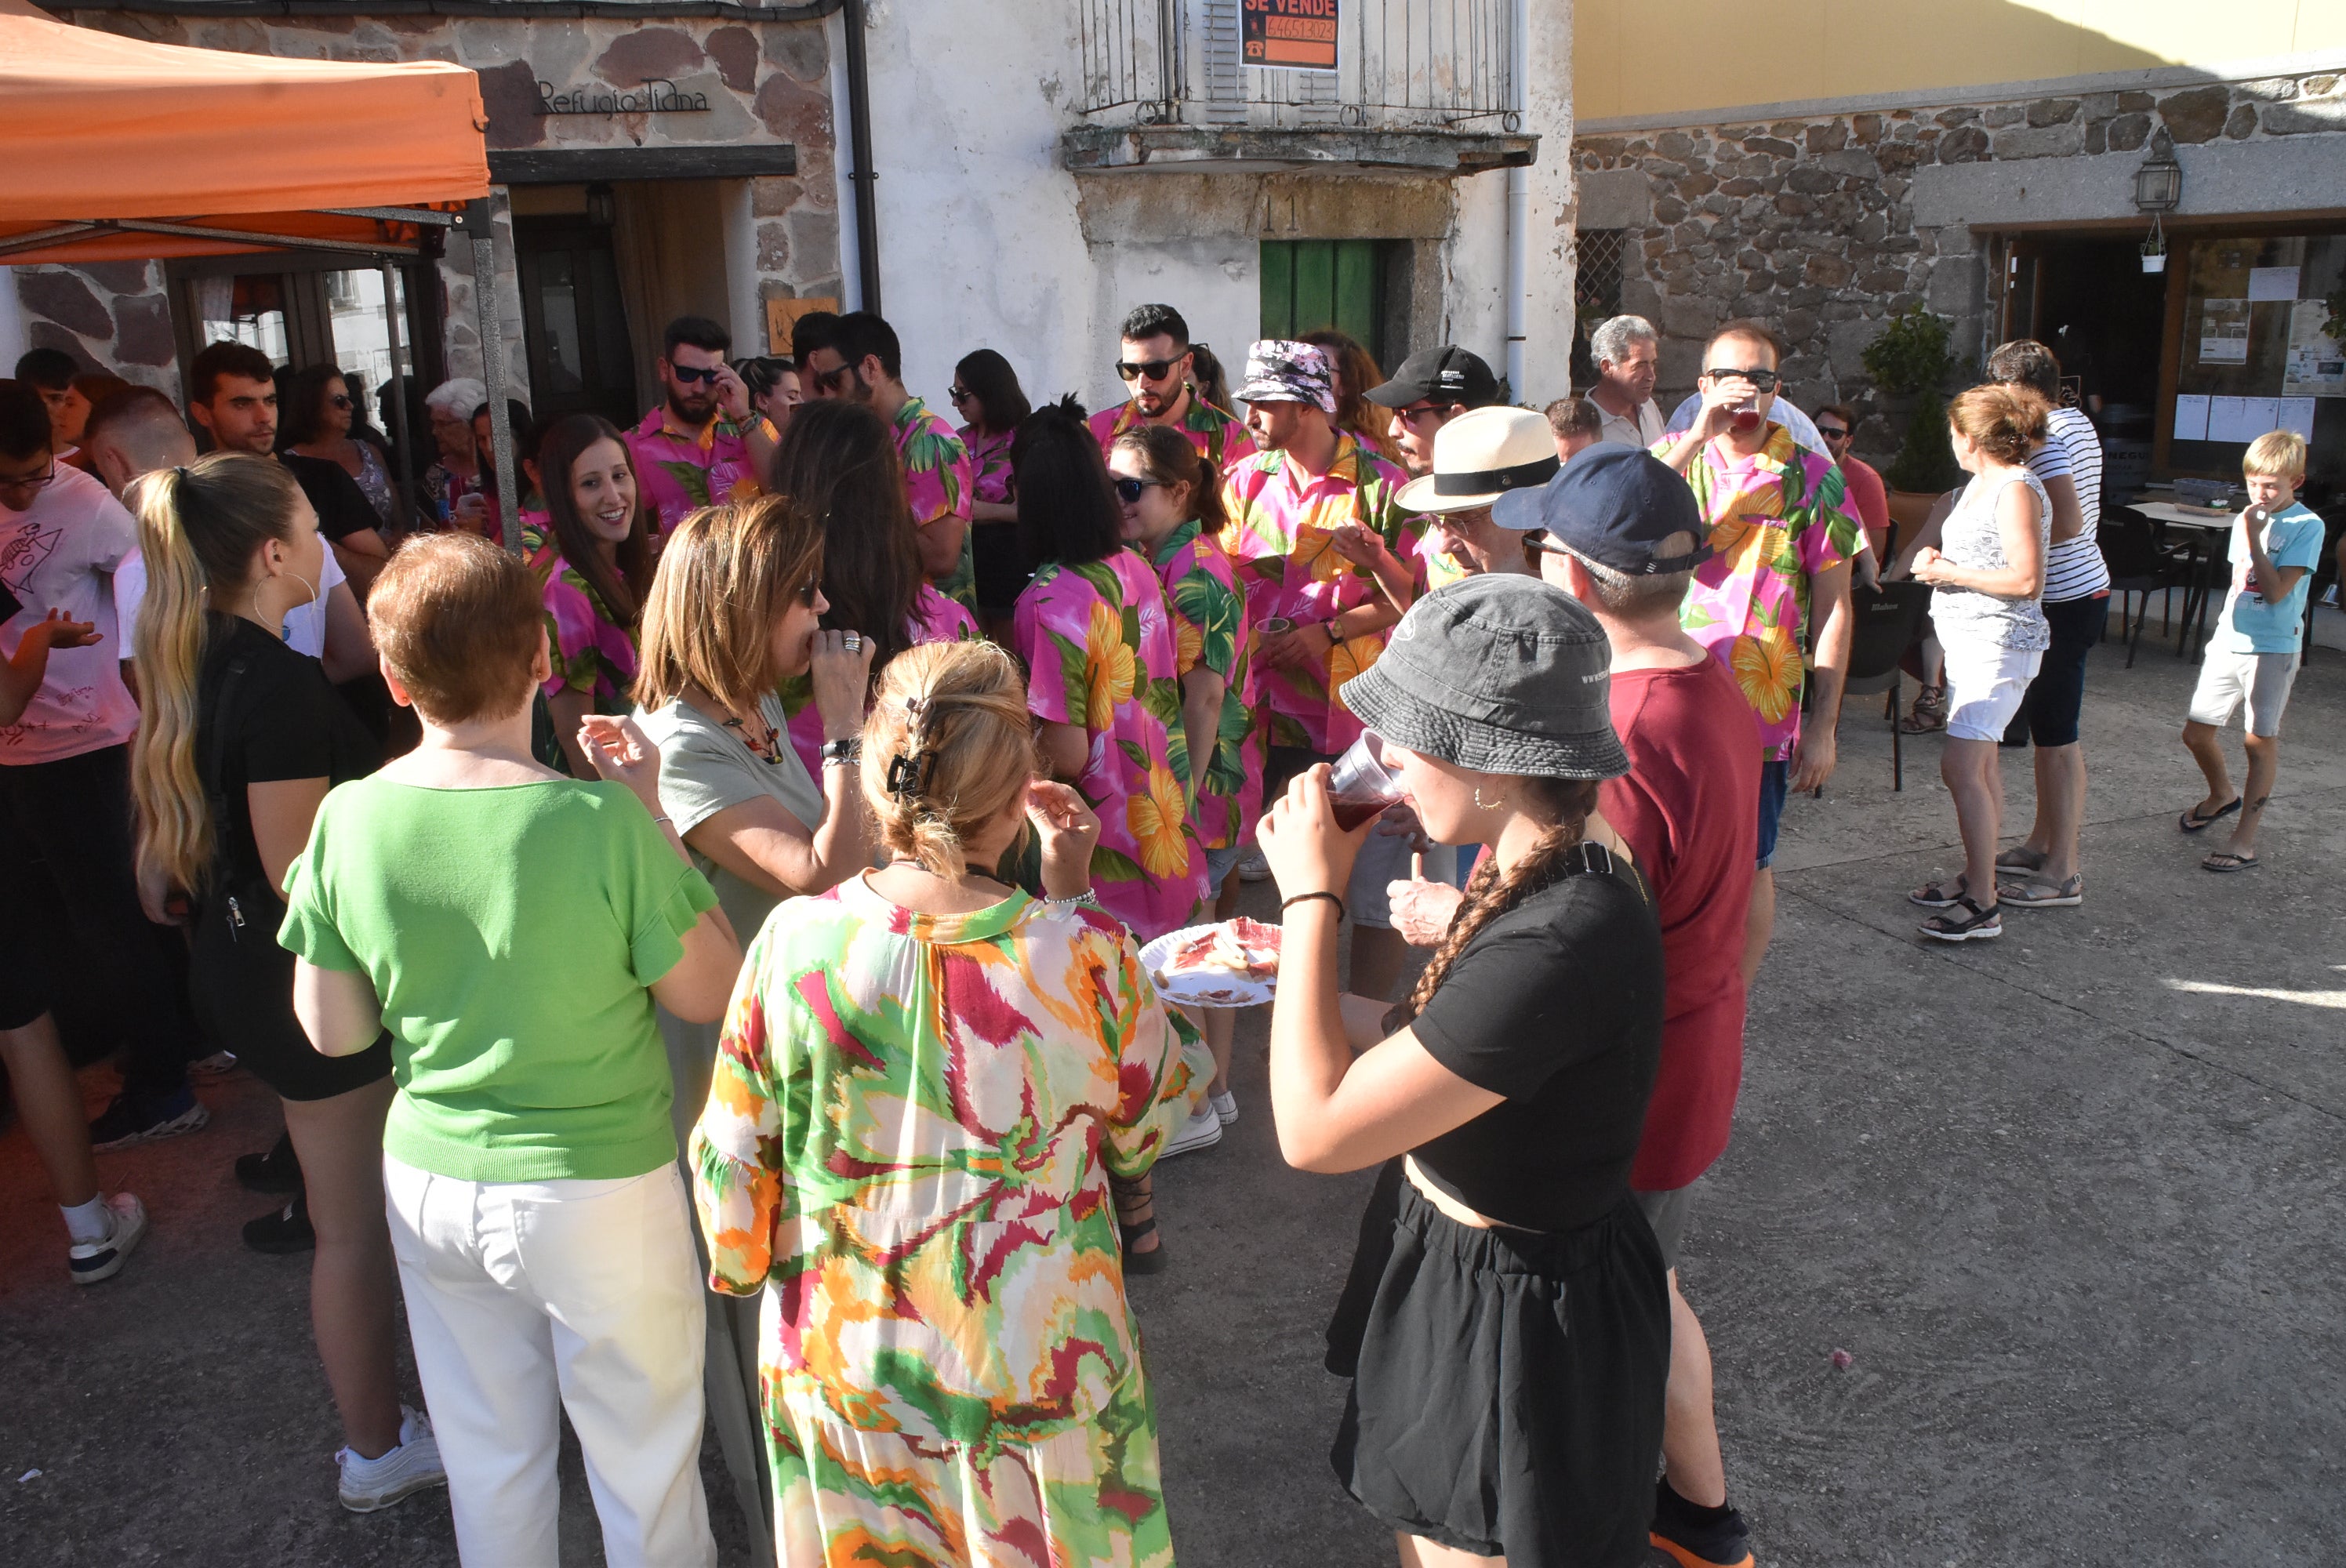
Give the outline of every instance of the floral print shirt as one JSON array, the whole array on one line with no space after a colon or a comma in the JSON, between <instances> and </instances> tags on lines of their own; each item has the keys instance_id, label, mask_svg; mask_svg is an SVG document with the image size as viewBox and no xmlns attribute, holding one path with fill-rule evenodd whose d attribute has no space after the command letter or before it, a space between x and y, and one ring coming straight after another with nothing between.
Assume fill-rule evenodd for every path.
<instances>
[{"instance_id":1,"label":"floral print shirt","mask_svg":"<svg viewBox=\"0 0 2346 1568\"><path fill-rule=\"evenodd\" d=\"M1202 787L1193 800L1191 821L1202 848L1222 850L1251 840L1261 811L1265 761L1262 730L1252 723L1252 690L1243 593L1231 563L1214 536L1204 535L1194 518L1180 524L1162 540L1152 561L1165 587L1176 636L1178 671L1182 677L1201 666L1225 681L1225 694Z\"/></svg>"},{"instance_id":2,"label":"floral print shirt","mask_svg":"<svg viewBox=\"0 0 2346 1568\"><path fill-rule=\"evenodd\" d=\"M1087 760L1075 785L1103 823L1092 860L1093 887L1099 903L1146 942L1184 925L1205 891L1204 857L1188 822L1188 759L1180 718L1176 636L1162 587L1148 562L1132 550L1121 549L1102 561L1074 566L1046 562L1015 603L1013 647L1028 667L1028 709L1042 720L1081 727L1090 735Z\"/></svg>"},{"instance_id":3,"label":"floral print shirt","mask_svg":"<svg viewBox=\"0 0 2346 1568\"><path fill-rule=\"evenodd\" d=\"M1157 998L1129 932L1097 911L1013 895L975 913L929 916L887 902L860 877L821 897L784 901L750 945L723 1028L709 1100L690 1145L714 1288L768 1298L760 1359L770 1421L781 1412L811 1411L826 1425L976 1448L1032 1443L1082 1425L1139 1369L1139 1335L1126 1301L1108 1178L1145 1175L1205 1084L1185 1051L1187 1033Z\"/></svg>"},{"instance_id":4,"label":"floral print shirt","mask_svg":"<svg viewBox=\"0 0 2346 1568\"><path fill-rule=\"evenodd\" d=\"M981 635L975 617L965 606L947 598L925 582L920 587L905 630L910 644L977 640ZM786 732L811 778L819 781L822 779L821 750L823 741L821 718L812 700L811 675L787 677L778 685L777 695L787 717Z\"/></svg>"},{"instance_id":5,"label":"floral print shirt","mask_svg":"<svg viewBox=\"0 0 2346 1568\"><path fill-rule=\"evenodd\" d=\"M548 548L541 554L537 567L544 575L544 611L547 626L552 669L542 688L548 698L566 690L588 694L590 711L620 715L632 711L627 693L637 672L637 652L633 632L609 621L584 576Z\"/></svg>"},{"instance_id":6,"label":"floral print shirt","mask_svg":"<svg viewBox=\"0 0 2346 1568\"><path fill-rule=\"evenodd\" d=\"M720 415L698 433L673 423L665 403L652 410L639 425L626 433L625 439L639 491L656 513L655 532L663 538L687 515L699 509L762 494L743 430Z\"/></svg>"},{"instance_id":7,"label":"floral print shirt","mask_svg":"<svg viewBox=\"0 0 2346 1568\"><path fill-rule=\"evenodd\" d=\"M1245 423L1208 402L1192 385L1184 385L1188 406L1178 426L1219 473L1257 450ZM1086 423L1106 453L1121 435L1143 423L1137 403L1130 401L1092 415Z\"/></svg>"},{"instance_id":8,"label":"floral print shirt","mask_svg":"<svg viewBox=\"0 0 2346 1568\"><path fill-rule=\"evenodd\" d=\"M974 474L969 449L956 433L917 396L908 396L894 418L893 433L904 473L907 494L915 526L925 527L950 515L969 522L974 491ZM964 528L959 565L951 576L936 585L947 596L975 610L973 545Z\"/></svg>"},{"instance_id":9,"label":"floral print shirt","mask_svg":"<svg viewBox=\"0 0 2346 1568\"><path fill-rule=\"evenodd\" d=\"M1713 557L1697 568L1680 612L1684 629L1728 667L1759 718L1766 760L1789 760L1799 738L1806 637L1814 577L1852 560L1859 547L1860 525L1843 509L1843 477L1829 457L1800 447L1784 426L1775 423L1762 450L1746 460L1713 442L1705 446L1688 478L1708 525ZM1667 440L1653 448L1658 457L1668 449Z\"/></svg>"},{"instance_id":10,"label":"floral print shirt","mask_svg":"<svg viewBox=\"0 0 2346 1568\"><path fill-rule=\"evenodd\" d=\"M972 471L972 496L976 501L1006 505L1012 504L1012 479L1011 451L1016 430L1005 430L991 436L979 435L974 425L960 427L955 433L967 449Z\"/></svg>"},{"instance_id":11,"label":"floral print shirt","mask_svg":"<svg viewBox=\"0 0 2346 1568\"><path fill-rule=\"evenodd\" d=\"M1372 579L1330 547L1332 529L1354 522L1377 532L1402 560L1415 564L1422 528L1417 518L1402 519L1394 498L1405 477L1401 469L1364 451L1351 435L1342 435L1329 471L1314 479L1280 451L1257 453L1239 462L1225 474L1224 501L1229 522L1219 538L1246 591L1250 631L1275 616L1311 628L1378 596ZM1258 708L1268 719L1270 745L1298 747L1323 755L1340 753L1357 738L1362 728L1338 696L1343 683L1372 666L1386 643L1387 632L1380 631L1327 649L1300 667L1276 669L1256 666Z\"/></svg>"}]
</instances>

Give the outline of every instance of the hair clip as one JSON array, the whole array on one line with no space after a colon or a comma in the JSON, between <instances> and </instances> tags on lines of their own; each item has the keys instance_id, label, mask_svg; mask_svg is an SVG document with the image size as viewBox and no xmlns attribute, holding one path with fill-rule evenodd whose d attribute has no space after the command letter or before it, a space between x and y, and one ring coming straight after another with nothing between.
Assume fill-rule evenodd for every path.
<instances>
[{"instance_id":1,"label":"hair clip","mask_svg":"<svg viewBox=\"0 0 2346 1568\"><path fill-rule=\"evenodd\" d=\"M888 792L896 798L907 799L924 791L934 760L933 755L911 755L900 753L890 763L885 782Z\"/></svg>"}]
</instances>

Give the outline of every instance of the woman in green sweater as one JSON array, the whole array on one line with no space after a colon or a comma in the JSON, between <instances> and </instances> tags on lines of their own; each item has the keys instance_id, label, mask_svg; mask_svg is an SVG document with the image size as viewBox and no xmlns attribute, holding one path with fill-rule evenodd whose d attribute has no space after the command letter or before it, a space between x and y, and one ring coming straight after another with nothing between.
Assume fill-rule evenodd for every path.
<instances>
[{"instance_id":1,"label":"woman in green sweater","mask_svg":"<svg viewBox=\"0 0 2346 1568\"><path fill-rule=\"evenodd\" d=\"M524 565L481 539L451 534L412 542L385 570L370 599L371 620L394 699L417 710L423 743L375 775L332 789L290 881L281 943L297 955L294 1007L313 1044L329 1056L361 1051L388 1027L398 1089L383 1134L391 1227L421 1380L447 1468L460 1556L478 1568L553 1568L556 1562L556 1400L578 1433L611 1563L714 1564L716 1559L697 1462L702 1430L703 1309L653 1002L690 1021L721 1013L740 962L739 942L658 804L658 754L631 720L589 715L579 738L603 780L568 780L530 754L530 697L549 662L536 583Z\"/></svg>"}]
</instances>

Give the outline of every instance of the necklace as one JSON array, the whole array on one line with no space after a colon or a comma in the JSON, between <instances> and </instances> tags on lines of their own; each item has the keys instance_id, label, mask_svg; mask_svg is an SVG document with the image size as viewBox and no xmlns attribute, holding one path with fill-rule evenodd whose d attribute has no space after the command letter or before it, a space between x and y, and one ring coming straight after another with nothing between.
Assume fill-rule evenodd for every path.
<instances>
[{"instance_id":1,"label":"necklace","mask_svg":"<svg viewBox=\"0 0 2346 1568\"><path fill-rule=\"evenodd\" d=\"M761 717L760 725L765 731L763 738L751 731L740 717L729 717L723 721L726 727L735 731L752 754L770 766L779 765L780 759L781 732L765 724Z\"/></svg>"}]
</instances>

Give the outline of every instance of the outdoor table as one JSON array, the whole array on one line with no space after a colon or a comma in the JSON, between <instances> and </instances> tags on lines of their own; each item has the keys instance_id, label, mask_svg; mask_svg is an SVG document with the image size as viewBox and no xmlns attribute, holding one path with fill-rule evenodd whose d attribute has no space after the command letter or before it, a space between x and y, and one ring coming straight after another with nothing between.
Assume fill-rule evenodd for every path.
<instances>
[{"instance_id":1,"label":"outdoor table","mask_svg":"<svg viewBox=\"0 0 2346 1568\"><path fill-rule=\"evenodd\" d=\"M2128 504L2129 509L2163 527L2181 530L2190 555L2190 573L2177 654L2179 658L2204 635L2208 606L2218 575L2217 568L2228 560L2223 545L2238 517L2235 512L2188 505L2171 501L2138 500Z\"/></svg>"}]
</instances>

